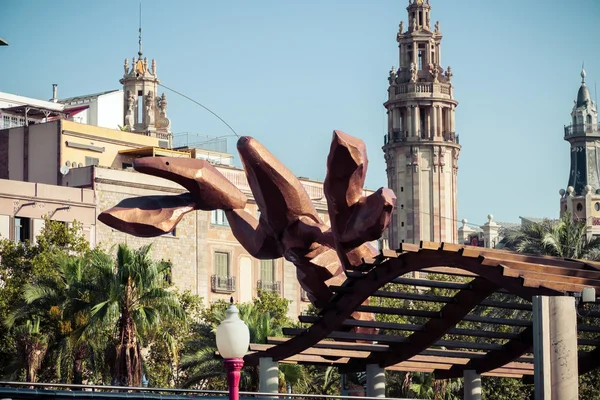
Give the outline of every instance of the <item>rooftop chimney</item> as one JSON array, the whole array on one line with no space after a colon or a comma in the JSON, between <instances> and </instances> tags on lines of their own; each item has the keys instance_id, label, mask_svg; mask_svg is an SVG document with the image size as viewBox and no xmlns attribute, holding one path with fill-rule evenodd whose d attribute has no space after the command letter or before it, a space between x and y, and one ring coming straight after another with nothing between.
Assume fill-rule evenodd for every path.
<instances>
[{"instance_id":1,"label":"rooftop chimney","mask_svg":"<svg viewBox=\"0 0 600 400\"><path fill-rule=\"evenodd\" d=\"M52 102L56 103L57 101L57 94L58 86L57 84L53 84L53 89Z\"/></svg>"}]
</instances>

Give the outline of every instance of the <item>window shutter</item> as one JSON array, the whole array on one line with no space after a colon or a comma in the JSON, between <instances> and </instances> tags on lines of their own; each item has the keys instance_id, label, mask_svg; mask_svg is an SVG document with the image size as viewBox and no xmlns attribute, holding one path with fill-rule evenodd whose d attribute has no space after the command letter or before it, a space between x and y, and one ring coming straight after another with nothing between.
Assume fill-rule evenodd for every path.
<instances>
[{"instance_id":1,"label":"window shutter","mask_svg":"<svg viewBox=\"0 0 600 400\"><path fill-rule=\"evenodd\" d=\"M273 282L275 281L274 266L274 260L261 260L260 267L260 278L262 282Z\"/></svg>"},{"instance_id":2,"label":"window shutter","mask_svg":"<svg viewBox=\"0 0 600 400\"><path fill-rule=\"evenodd\" d=\"M216 252L215 255L215 274L222 277L226 277L229 276L228 259L228 255L229 254L225 253Z\"/></svg>"}]
</instances>

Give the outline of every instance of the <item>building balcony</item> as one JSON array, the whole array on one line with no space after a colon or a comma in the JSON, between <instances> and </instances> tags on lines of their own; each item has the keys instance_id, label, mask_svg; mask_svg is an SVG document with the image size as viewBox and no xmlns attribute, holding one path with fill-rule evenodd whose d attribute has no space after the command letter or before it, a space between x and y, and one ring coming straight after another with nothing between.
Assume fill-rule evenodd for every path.
<instances>
[{"instance_id":1,"label":"building balcony","mask_svg":"<svg viewBox=\"0 0 600 400\"><path fill-rule=\"evenodd\" d=\"M600 136L600 124L572 124L574 125L565 126L564 128L565 136L565 140L572 137L585 136Z\"/></svg>"},{"instance_id":2,"label":"building balcony","mask_svg":"<svg viewBox=\"0 0 600 400\"><path fill-rule=\"evenodd\" d=\"M393 100L399 97L452 97L452 85L448 83L418 82L411 83L395 84L390 87L389 95L389 99Z\"/></svg>"},{"instance_id":3,"label":"building balcony","mask_svg":"<svg viewBox=\"0 0 600 400\"><path fill-rule=\"evenodd\" d=\"M410 141L424 141L422 140L431 141L441 141L459 144L459 135L454 132L443 132L441 138L439 137L436 138L433 131L429 130L422 130L418 131L418 135L414 137L409 137L407 131L405 132L398 130L393 130L392 132L384 136L384 146L393 143L398 143Z\"/></svg>"},{"instance_id":4,"label":"building balcony","mask_svg":"<svg viewBox=\"0 0 600 400\"><path fill-rule=\"evenodd\" d=\"M213 292L218 293L232 293L236 291L236 276L212 275L211 280L211 288Z\"/></svg>"},{"instance_id":5,"label":"building balcony","mask_svg":"<svg viewBox=\"0 0 600 400\"><path fill-rule=\"evenodd\" d=\"M281 282L279 281L268 281L258 280L257 283L257 289L259 290L277 293L277 294L281 295Z\"/></svg>"}]
</instances>

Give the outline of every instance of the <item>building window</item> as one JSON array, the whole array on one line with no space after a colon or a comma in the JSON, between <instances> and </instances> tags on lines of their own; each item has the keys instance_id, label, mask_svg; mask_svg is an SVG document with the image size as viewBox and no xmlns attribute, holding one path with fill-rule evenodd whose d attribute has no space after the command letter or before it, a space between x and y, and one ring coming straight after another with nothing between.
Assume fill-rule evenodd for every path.
<instances>
[{"instance_id":1,"label":"building window","mask_svg":"<svg viewBox=\"0 0 600 400\"><path fill-rule=\"evenodd\" d=\"M260 278L257 283L257 289L265 291L280 293L280 282L276 281L275 274L275 260L260 260Z\"/></svg>"},{"instance_id":2,"label":"building window","mask_svg":"<svg viewBox=\"0 0 600 400\"><path fill-rule=\"evenodd\" d=\"M264 282L271 282L275 281L275 265L274 260L260 260L260 279Z\"/></svg>"},{"instance_id":3,"label":"building window","mask_svg":"<svg viewBox=\"0 0 600 400\"><path fill-rule=\"evenodd\" d=\"M577 211L580 212L583 210L583 205L580 203L578 203L576 207Z\"/></svg>"},{"instance_id":4,"label":"building window","mask_svg":"<svg viewBox=\"0 0 600 400\"><path fill-rule=\"evenodd\" d=\"M133 168L133 164L131 163L122 163L122 169L128 170L132 170Z\"/></svg>"},{"instance_id":5,"label":"building window","mask_svg":"<svg viewBox=\"0 0 600 400\"><path fill-rule=\"evenodd\" d=\"M213 292L222 293L231 293L235 291L236 285L235 277L230 275L229 258L229 253L223 252L214 252L214 274L211 278L211 284Z\"/></svg>"},{"instance_id":6,"label":"building window","mask_svg":"<svg viewBox=\"0 0 600 400\"><path fill-rule=\"evenodd\" d=\"M87 157L86 155L85 160L85 166L98 166L99 164L99 159L97 158L91 157Z\"/></svg>"},{"instance_id":7,"label":"building window","mask_svg":"<svg viewBox=\"0 0 600 400\"><path fill-rule=\"evenodd\" d=\"M423 68L423 51L419 50L418 53L418 70L422 70Z\"/></svg>"},{"instance_id":8,"label":"building window","mask_svg":"<svg viewBox=\"0 0 600 400\"><path fill-rule=\"evenodd\" d=\"M14 238L15 242L20 243L31 240L31 221L29 218L15 217L14 220Z\"/></svg>"},{"instance_id":9,"label":"building window","mask_svg":"<svg viewBox=\"0 0 600 400\"><path fill-rule=\"evenodd\" d=\"M222 210L214 210L212 211L211 212L211 223L212 225L225 226L229 226L229 224L224 211Z\"/></svg>"},{"instance_id":10,"label":"building window","mask_svg":"<svg viewBox=\"0 0 600 400\"><path fill-rule=\"evenodd\" d=\"M229 276L229 253L221 252L214 252L214 270L216 275L221 276Z\"/></svg>"}]
</instances>

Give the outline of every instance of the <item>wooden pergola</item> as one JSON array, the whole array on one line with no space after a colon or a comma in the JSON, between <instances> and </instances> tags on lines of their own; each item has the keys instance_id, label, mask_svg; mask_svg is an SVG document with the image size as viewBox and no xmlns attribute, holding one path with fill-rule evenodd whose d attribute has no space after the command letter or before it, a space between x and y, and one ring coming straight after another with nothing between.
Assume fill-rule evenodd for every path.
<instances>
[{"instance_id":1,"label":"wooden pergola","mask_svg":"<svg viewBox=\"0 0 600 400\"><path fill-rule=\"evenodd\" d=\"M264 356L280 362L331 365L339 366L341 372L364 371L367 365L376 364L388 370L430 372L440 379L462 377L465 370L473 370L482 375L521 378L533 375L533 333L531 300L534 295L562 296L580 292L588 286L600 293L600 263L518 254L512 252L444 243L421 242L420 245L404 244L397 250L384 250L376 258L365 260L361 266L346 272L347 278L343 285L330 287L333 294L329 304L316 315L301 315L298 319L309 327L284 329L284 334L292 338L269 338L268 344L252 344L244 362L253 366ZM600 325L583 323L580 318L578 323L579 375L600 366L600 341L596 336L600 331ZM402 324L389 322L356 320L351 317L355 311L384 315L418 317L423 323ZM425 302L438 303L439 307L385 307L373 305L375 297L405 300L414 305ZM479 306L488 308L513 310L519 318L504 318L481 315L472 311ZM460 275L468 278L461 282L414 278L417 271L446 275ZM384 289L388 282L417 288L410 291ZM431 288L446 289L451 295L424 293ZM481 329L459 327L462 322L481 324ZM587 310L586 317L600 319L600 312ZM377 329L379 333L364 333L364 329ZM504 300L497 300L498 295L504 295Z\"/></svg>"}]
</instances>

